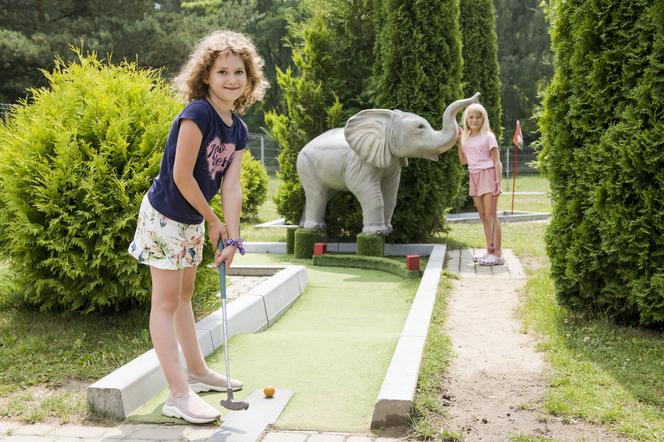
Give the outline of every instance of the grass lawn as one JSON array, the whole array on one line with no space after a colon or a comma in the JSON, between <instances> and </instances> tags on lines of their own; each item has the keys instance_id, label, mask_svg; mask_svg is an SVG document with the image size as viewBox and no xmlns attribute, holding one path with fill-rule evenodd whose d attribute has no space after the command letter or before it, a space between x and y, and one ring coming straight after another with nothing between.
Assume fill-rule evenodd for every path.
<instances>
[{"instance_id":1,"label":"grass lawn","mask_svg":"<svg viewBox=\"0 0 664 442\"><path fill-rule=\"evenodd\" d=\"M548 374L549 386L543 405L543 411L567 420L581 419L601 425L632 439L646 441L664 440L664 334L630 327L619 327L602 320L589 320L575 316L556 303L554 287L547 268L542 268L529 273L527 286L525 290L526 300L519 313L524 325L524 330L532 331L541 336L539 348L546 353L551 367Z\"/></svg>"},{"instance_id":2,"label":"grass lawn","mask_svg":"<svg viewBox=\"0 0 664 442\"><path fill-rule=\"evenodd\" d=\"M529 174L527 175L517 175L515 184L511 176L509 179L503 177L502 184L503 192L511 192L513 187L514 187L515 192L543 192L547 193L550 192L550 188L548 180L544 177L538 174Z\"/></svg>"},{"instance_id":3,"label":"grass lawn","mask_svg":"<svg viewBox=\"0 0 664 442\"><path fill-rule=\"evenodd\" d=\"M497 211L510 211L521 212L525 211L532 212L551 212L552 208L552 203L549 194L550 190L547 178L537 175L517 176L514 196L512 193L513 181L504 179L502 183L502 193L498 200ZM469 197L467 201L468 206L458 211L465 212L475 211L472 201ZM467 192L466 188L463 192Z\"/></svg>"},{"instance_id":4,"label":"grass lawn","mask_svg":"<svg viewBox=\"0 0 664 442\"><path fill-rule=\"evenodd\" d=\"M132 310L118 314L92 314L85 316L56 313L45 313L24 308L19 301L12 298L6 279L7 268L3 265L0 269L0 419L5 418L31 423L40 422L82 422L88 420L96 422L104 420L88 413L85 390L87 386L152 347L148 329L148 308ZM214 270L202 270L196 285L208 289L198 289L194 304L195 315L198 319L219 307L215 297L217 274Z\"/></svg>"},{"instance_id":5,"label":"grass lawn","mask_svg":"<svg viewBox=\"0 0 664 442\"><path fill-rule=\"evenodd\" d=\"M543 212L552 212L551 198L547 195L550 191L548 180L542 176L536 175L525 175L516 177L515 195L512 195L512 190L513 184L512 180L504 180L502 184L503 192L498 201L498 211L511 211L512 207L516 211ZM520 192L544 192L544 195L537 195L523 194Z\"/></svg>"}]
</instances>

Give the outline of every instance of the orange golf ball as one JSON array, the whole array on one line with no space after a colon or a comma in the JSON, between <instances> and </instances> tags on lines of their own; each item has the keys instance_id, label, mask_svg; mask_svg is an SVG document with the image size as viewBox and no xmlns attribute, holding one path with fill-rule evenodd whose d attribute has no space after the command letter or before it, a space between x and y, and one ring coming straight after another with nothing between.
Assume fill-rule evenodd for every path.
<instances>
[{"instance_id":1,"label":"orange golf ball","mask_svg":"<svg viewBox=\"0 0 664 442\"><path fill-rule=\"evenodd\" d=\"M264 386L263 390L265 398L271 398L274 396L275 392L275 387L271 385L266 385L268 386Z\"/></svg>"}]
</instances>

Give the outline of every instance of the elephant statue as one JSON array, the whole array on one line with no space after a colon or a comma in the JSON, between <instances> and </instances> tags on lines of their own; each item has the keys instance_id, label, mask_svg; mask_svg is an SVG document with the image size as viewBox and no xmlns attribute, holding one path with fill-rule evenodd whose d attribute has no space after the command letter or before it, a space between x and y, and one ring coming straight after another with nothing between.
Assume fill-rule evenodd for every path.
<instances>
[{"instance_id":1,"label":"elephant statue","mask_svg":"<svg viewBox=\"0 0 664 442\"><path fill-rule=\"evenodd\" d=\"M395 208L402 167L407 166L407 158L426 158L437 162L439 155L449 150L456 144L459 125L456 120L457 113L470 104L478 102L480 94L476 93L473 97L456 101L447 106L443 115L442 129L436 132L424 118L414 114L398 110L376 109L363 110L348 119L344 128L331 129L318 136L305 145L297 156L297 169L305 194L305 207L299 226L306 228L325 229L324 215L328 201L336 191L351 191L361 204L363 216L363 233L386 236L392 232L391 220Z\"/></svg>"}]
</instances>

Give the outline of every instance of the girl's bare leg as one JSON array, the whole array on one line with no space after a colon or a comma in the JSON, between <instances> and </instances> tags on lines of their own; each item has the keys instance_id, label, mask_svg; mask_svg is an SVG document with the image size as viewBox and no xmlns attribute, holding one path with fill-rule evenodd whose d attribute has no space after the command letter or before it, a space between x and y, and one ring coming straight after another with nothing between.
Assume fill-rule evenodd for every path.
<instances>
[{"instance_id":1,"label":"girl's bare leg","mask_svg":"<svg viewBox=\"0 0 664 442\"><path fill-rule=\"evenodd\" d=\"M152 295L149 327L153 344L161 366L173 396L181 396L189 391L189 386L180 363L178 345L175 329L175 316L182 288L183 270L163 270L151 266L152 286Z\"/></svg>"},{"instance_id":2,"label":"girl's bare leg","mask_svg":"<svg viewBox=\"0 0 664 442\"><path fill-rule=\"evenodd\" d=\"M179 303L175 313L175 327L178 339L187 364L188 370L193 374L197 376L205 376L208 372L208 368L202 355L195 328L195 321L191 301L193 294L197 267L186 268L183 275L181 292L179 298Z\"/></svg>"},{"instance_id":3,"label":"girl's bare leg","mask_svg":"<svg viewBox=\"0 0 664 442\"><path fill-rule=\"evenodd\" d=\"M492 254L499 257L502 256L502 231L500 223L496 215L496 209L498 201L498 196L496 196L494 201L494 194L488 193L483 195L482 194L483 206L486 210L486 214L485 217L487 221L486 224L488 226L487 233L487 243L489 248L493 241L493 250Z\"/></svg>"},{"instance_id":4,"label":"girl's bare leg","mask_svg":"<svg viewBox=\"0 0 664 442\"><path fill-rule=\"evenodd\" d=\"M482 223L486 244L487 253L490 246L490 231L491 225L487 222L486 213L486 208L483 196L474 196L472 197L475 207L477 208L480 219Z\"/></svg>"}]
</instances>

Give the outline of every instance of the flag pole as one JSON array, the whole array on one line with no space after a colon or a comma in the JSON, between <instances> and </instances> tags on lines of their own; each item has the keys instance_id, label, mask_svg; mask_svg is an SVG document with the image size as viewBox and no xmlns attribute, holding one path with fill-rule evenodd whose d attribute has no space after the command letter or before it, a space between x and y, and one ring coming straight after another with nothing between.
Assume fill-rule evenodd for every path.
<instances>
[{"instance_id":1,"label":"flag pole","mask_svg":"<svg viewBox=\"0 0 664 442\"><path fill-rule=\"evenodd\" d=\"M519 120L517 120L516 123L515 133L512 140L515 147L515 150L513 160L513 174L512 197L512 203L511 214L514 214L515 188L516 184L517 168L517 160L518 152L519 148L523 145L523 139Z\"/></svg>"},{"instance_id":2,"label":"flag pole","mask_svg":"<svg viewBox=\"0 0 664 442\"><path fill-rule=\"evenodd\" d=\"M518 149L516 146L513 158L513 173L512 196L511 215L515 214L514 213L515 191L516 180L517 170L517 159Z\"/></svg>"}]
</instances>

